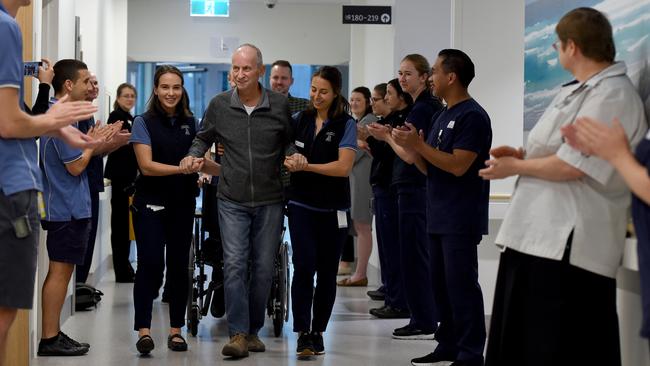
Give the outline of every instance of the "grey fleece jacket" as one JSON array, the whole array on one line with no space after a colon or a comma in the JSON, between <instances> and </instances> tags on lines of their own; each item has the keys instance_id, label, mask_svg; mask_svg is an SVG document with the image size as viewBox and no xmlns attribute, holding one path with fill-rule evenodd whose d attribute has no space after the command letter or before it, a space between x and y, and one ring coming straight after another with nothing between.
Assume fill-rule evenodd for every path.
<instances>
[{"instance_id":1,"label":"grey fleece jacket","mask_svg":"<svg viewBox=\"0 0 650 366\"><path fill-rule=\"evenodd\" d=\"M201 128L195 138L188 154L195 157L202 157L212 144L218 142L223 143L225 151L221 159L221 173L218 185L217 197L248 207L256 207L283 202L283 192L280 176L280 170L285 156L297 152L293 143L293 134L287 98L283 95L266 89L260 86L262 93L259 103L249 116L235 89L219 94L212 99L205 113Z\"/></svg>"}]
</instances>

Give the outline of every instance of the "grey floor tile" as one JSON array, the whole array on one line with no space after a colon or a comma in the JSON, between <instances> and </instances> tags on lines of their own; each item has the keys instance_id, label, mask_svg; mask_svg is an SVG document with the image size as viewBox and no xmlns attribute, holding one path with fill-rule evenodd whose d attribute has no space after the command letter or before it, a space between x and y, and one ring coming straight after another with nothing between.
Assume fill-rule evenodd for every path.
<instances>
[{"instance_id":1,"label":"grey floor tile","mask_svg":"<svg viewBox=\"0 0 650 366\"><path fill-rule=\"evenodd\" d=\"M326 354L309 360L297 360L295 356L296 336L291 330L291 320L286 324L282 335L277 338L273 336L270 319L259 335L267 346L267 351L239 360L224 359L220 352L227 339L227 329L224 319L215 319L209 315L200 321L198 337L188 337L189 352L180 353L169 351L166 346L168 317L167 306L158 300L154 302L152 333L156 346L150 357L140 357L134 346L138 335L133 329L132 284L115 284L112 273L107 273L98 286L105 294L97 310L78 312L63 325L63 330L73 338L91 343L91 350L87 355L73 358L51 357L38 357L31 362L35 366L66 365L66 366L141 365L223 365L250 366L254 365L273 366L285 365L362 366L383 366L410 365L409 359L431 352L436 344L432 341L405 341L395 340L390 337L392 329L405 325L407 320L377 320L368 315L368 309L381 304L368 300L365 295L366 288L339 288L333 315L325 337Z\"/></svg>"}]
</instances>

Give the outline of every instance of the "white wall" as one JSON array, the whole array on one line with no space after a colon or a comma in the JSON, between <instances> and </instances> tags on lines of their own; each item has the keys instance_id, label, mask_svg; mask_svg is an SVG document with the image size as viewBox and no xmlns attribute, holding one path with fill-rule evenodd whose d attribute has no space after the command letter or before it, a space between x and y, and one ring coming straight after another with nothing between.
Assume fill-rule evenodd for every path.
<instances>
[{"instance_id":1,"label":"white wall","mask_svg":"<svg viewBox=\"0 0 650 366\"><path fill-rule=\"evenodd\" d=\"M238 37L238 43L253 43L261 49L266 63L270 63L277 59L287 59L294 64L329 64L333 65L346 63L349 59L350 26L341 26L341 6L336 4L284 4L280 2L275 9L267 9L261 0L253 2L231 2L231 16L227 18L206 18L189 16L189 1L169 0L131 0L128 4L128 23L129 29L128 52L129 59L135 61L169 61L207 63L230 63L230 56L218 58L212 52L210 46L212 40L222 37Z\"/></svg>"},{"instance_id":2,"label":"white wall","mask_svg":"<svg viewBox=\"0 0 650 366\"><path fill-rule=\"evenodd\" d=\"M395 77L396 73L396 69L393 58L394 48L393 40L395 36L395 27L392 25L351 25L350 46L349 77L349 82L350 90L359 86L365 86L371 89L376 85L387 81ZM377 0L371 1L359 0L354 2L354 5L375 5L394 6L395 0Z\"/></svg>"},{"instance_id":3,"label":"white wall","mask_svg":"<svg viewBox=\"0 0 650 366\"><path fill-rule=\"evenodd\" d=\"M453 47L463 50L472 58L476 68L476 76L469 89L470 93L486 110L491 118L493 133L493 146L505 145L522 146L523 141L524 45L524 1L517 0L486 1L482 0L454 0ZM514 179L510 179L491 182L491 192L510 194L514 186Z\"/></svg>"},{"instance_id":4,"label":"white wall","mask_svg":"<svg viewBox=\"0 0 650 366\"><path fill-rule=\"evenodd\" d=\"M430 63L434 62L439 51L451 45L452 5L453 0L396 0L393 10L393 23L395 28L394 49L394 64L397 69L401 60L406 54L417 53L426 57Z\"/></svg>"}]
</instances>

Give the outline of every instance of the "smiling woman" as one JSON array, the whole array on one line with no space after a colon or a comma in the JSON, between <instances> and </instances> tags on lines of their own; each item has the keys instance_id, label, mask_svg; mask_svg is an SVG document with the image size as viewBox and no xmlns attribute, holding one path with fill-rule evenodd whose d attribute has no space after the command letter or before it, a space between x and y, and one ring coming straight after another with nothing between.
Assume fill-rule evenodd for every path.
<instances>
[{"instance_id":1,"label":"smiling woman","mask_svg":"<svg viewBox=\"0 0 650 366\"><path fill-rule=\"evenodd\" d=\"M188 290L187 267L195 206L195 198L198 194L197 174L182 174L179 164L188 152L196 132L196 120L189 109L187 94L183 87L183 75L175 66L163 65L157 69L147 112L135 118L131 140L141 174L136 181L136 191L131 207L138 254L138 268L135 278L134 290L135 320L134 330L138 331L139 339L135 346L141 354L148 354L153 350L154 344L150 333L153 301L162 283L163 272L166 266L167 277L166 290L169 294L169 308L170 328L167 346L173 351L187 351L187 344L180 333L184 323Z\"/></svg>"}]
</instances>

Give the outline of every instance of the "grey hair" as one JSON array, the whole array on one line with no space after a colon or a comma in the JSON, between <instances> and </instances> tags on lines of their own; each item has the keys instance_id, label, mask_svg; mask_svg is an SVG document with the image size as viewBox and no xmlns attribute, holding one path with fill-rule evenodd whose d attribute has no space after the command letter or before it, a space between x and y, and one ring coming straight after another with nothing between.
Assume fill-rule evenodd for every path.
<instances>
[{"instance_id":1,"label":"grey hair","mask_svg":"<svg viewBox=\"0 0 650 366\"><path fill-rule=\"evenodd\" d=\"M247 47L251 48L256 51L257 61L257 66L259 67L263 67L263 59L261 51L258 47L252 44L248 43L243 43L245 44L241 44L237 49L237 50Z\"/></svg>"}]
</instances>

